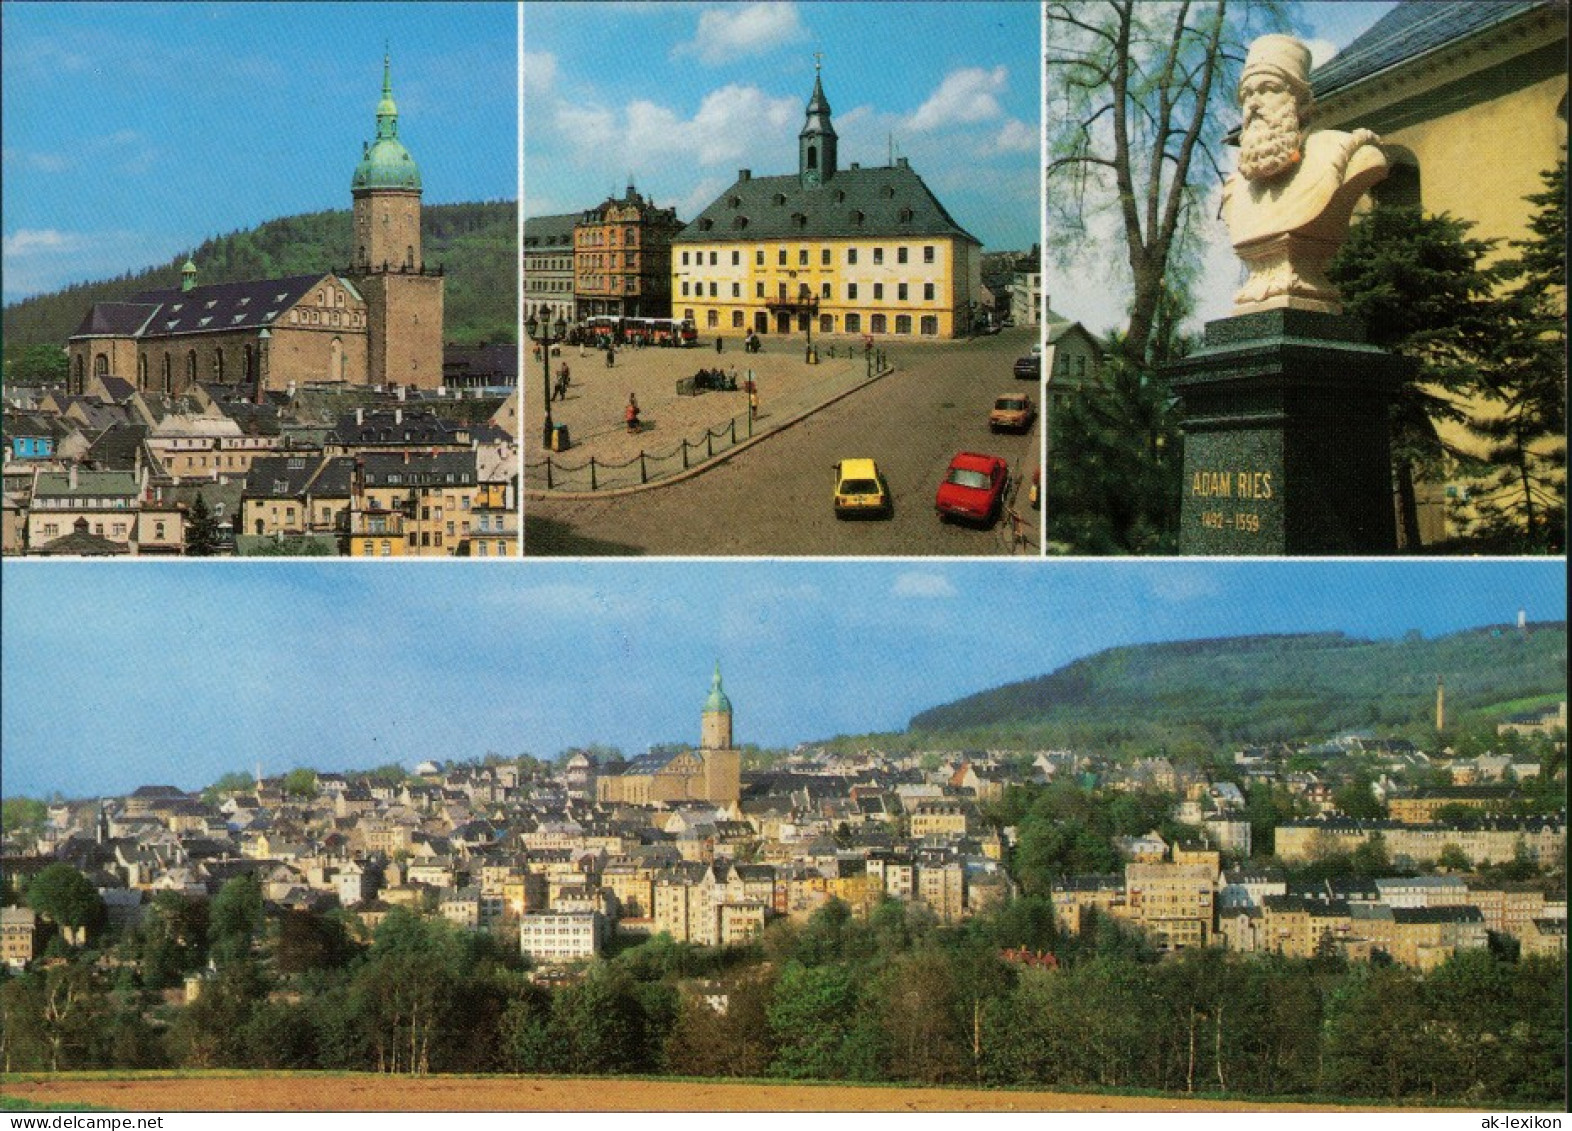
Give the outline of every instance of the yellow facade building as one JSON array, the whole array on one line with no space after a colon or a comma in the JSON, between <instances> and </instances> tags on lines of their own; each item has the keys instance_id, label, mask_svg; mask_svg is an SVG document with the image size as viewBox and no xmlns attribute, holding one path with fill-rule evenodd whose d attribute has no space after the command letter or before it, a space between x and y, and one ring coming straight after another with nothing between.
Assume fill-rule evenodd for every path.
<instances>
[{"instance_id":1,"label":"yellow facade building","mask_svg":"<svg viewBox=\"0 0 1572 1131\"><path fill-rule=\"evenodd\" d=\"M748 169L672 241L672 317L690 319L702 334L832 334L932 338L962 337L970 331L974 305L981 299L981 244L951 217L904 157L885 167L840 166L830 108L817 76L799 141L799 170L794 174L755 178Z\"/></svg>"}]
</instances>

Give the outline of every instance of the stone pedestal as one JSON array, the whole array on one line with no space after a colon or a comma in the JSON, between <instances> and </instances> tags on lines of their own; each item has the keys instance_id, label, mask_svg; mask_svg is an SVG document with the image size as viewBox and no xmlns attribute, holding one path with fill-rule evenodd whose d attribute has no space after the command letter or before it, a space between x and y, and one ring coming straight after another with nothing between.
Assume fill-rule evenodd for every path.
<instances>
[{"instance_id":1,"label":"stone pedestal","mask_svg":"<svg viewBox=\"0 0 1572 1131\"><path fill-rule=\"evenodd\" d=\"M1409 368L1403 360L1365 342L1362 324L1351 317L1298 309L1277 309L1238 315L1207 324L1203 349L1165 370L1184 403L1184 470L1179 547L1185 555L1376 555L1396 552L1396 531L1390 449L1389 407Z\"/></svg>"}]
</instances>

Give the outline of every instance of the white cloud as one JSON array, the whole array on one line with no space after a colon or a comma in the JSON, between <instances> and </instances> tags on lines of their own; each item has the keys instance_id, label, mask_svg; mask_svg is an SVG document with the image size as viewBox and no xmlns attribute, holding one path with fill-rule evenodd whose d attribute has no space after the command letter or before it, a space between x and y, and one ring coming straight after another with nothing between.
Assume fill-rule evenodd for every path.
<instances>
[{"instance_id":1,"label":"white cloud","mask_svg":"<svg viewBox=\"0 0 1572 1131\"><path fill-rule=\"evenodd\" d=\"M536 53L526 52L523 58L523 78L526 97L543 95L550 91L555 82L557 71L557 63L555 55L547 52Z\"/></svg>"},{"instance_id":2,"label":"white cloud","mask_svg":"<svg viewBox=\"0 0 1572 1131\"><path fill-rule=\"evenodd\" d=\"M807 35L795 4L760 2L705 9L700 15L694 39L675 48L674 55L694 55L707 64L727 63L745 56L760 54L782 45L802 40Z\"/></svg>"},{"instance_id":3,"label":"white cloud","mask_svg":"<svg viewBox=\"0 0 1572 1131\"><path fill-rule=\"evenodd\" d=\"M1166 604L1190 604L1219 597L1223 594L1222 580L1217 569L1210 567L1187 567L1176 563L1148 571L1150 590L1154 598Z\"/></svg>"},{"instance_id":4,"label":"white cloud","mask_svg":"<svg viewBox=\"0 0 1572 1131\"><path fill-rule=\"evenodd\" d=\"M908 128L915 130L932 130L954 125L970 124L999 117L1004 113L995 97L1007 87L1008 69L1000 64L990 70L974 67L957 70L947 75L938 88L907 121Z\"/></svg>"},{"instance_id":5,"label":"white cloud","mask_svg":"<svg viewBox=\"0 0 1572 1131\"><path fill-rule=\"evenodd\" d=\"M994 153L1037 152L1040 148L1040 134L1034 126L1013 118L1006 122L992 142L991 149Z\"/></svg>"},{"instance_id":6,"label":"white cloud","mask_svg":"<svg viewBox=\"0 0 1572 1131\"><path fill-rule=\"evenodd\" d=\"M956 596L957 592L950 580L944 574L920 572L906 572L897 576L892 588L892 595L899 597L925 599L944 599Z\"/></svg>"},{"instance_id":7,"label":"white cloud","mask_svg":"<svg viewBox=\"0 0 1572 1131\"><path fill-rule=\"evenodd\" d=\"M73 253L88 246L89 237L80 233L61 232L55 229L22 229L3 237L3 254L7 257L46 254L64 254Z\"/></svg>"}]
</instances>

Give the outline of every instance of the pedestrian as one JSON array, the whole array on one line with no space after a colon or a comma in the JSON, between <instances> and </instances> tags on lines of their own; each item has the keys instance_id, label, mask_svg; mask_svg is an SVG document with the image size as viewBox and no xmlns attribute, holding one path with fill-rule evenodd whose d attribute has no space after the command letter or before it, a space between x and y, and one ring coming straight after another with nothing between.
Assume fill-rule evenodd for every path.
<instances>
[{"instance_id":1,"label":"pedestrian","mask_svg":"<svg viewBox=\"0 0 1572 1131\"><path fill-rule=\"evenodd\" d=\"M630 392L628 403L625 410L625 421L628 433L637 433L640 429L640 413L635 394Z\"/></svg>"},{"instance_id":2,"label":"pedestrian","mask_svg":"<svg viewBox=\"0 0 1572 1131\"><path fill-rule=\"evenodd\" d=\"M749 392L749 406L750 420L757 420L759 413L759 396L755 385Z\"/></svg>"},{"instance_id":3,"label":"pedestrian","mask_svg":"<svg viewBox=\"0 0 1572 1131\"><path fill-rule=\"evenodd\" d=\"M723 352L723 340L722 336L717 335L715 343L717 355Z\"/></svg>"},{"instance_id":4,"label":"pedestrian","mask_svg":"<svg viewBox=\"0 0 1572 1131\"><path fill-rule=\"evenodd\" d=\"M614 367L615 361L615 350L611 345L607 345L605 354L606 360L606 366L609 368Z\"/></svg>"}]
</instances>

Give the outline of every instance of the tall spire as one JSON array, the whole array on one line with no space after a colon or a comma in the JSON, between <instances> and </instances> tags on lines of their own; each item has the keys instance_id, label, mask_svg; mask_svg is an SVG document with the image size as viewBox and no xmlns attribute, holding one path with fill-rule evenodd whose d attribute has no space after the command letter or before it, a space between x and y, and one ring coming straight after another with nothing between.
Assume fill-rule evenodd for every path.
<instances>
[{"instance_id":1,"label":"tall spire","mask_svg":"<svg viewBox=\"0 0 1572 1131\"><path fill-rule=\"evenodd\" d=\"M397 138L397 118L398 114L392 91L390 52L385 45L384 68L382 96L377 109L377 138L382 139Z\"/></svg>"}]
</instances>

